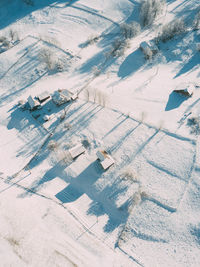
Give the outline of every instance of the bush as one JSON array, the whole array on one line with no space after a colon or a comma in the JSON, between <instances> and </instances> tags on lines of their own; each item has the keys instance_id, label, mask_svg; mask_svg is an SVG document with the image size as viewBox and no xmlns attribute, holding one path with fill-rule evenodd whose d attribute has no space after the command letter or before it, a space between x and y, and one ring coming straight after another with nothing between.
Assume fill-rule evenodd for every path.
<instances>
[{"instance_id":1,"label":"bush","mask_svg":"<svg viewBox=\"0 0 200 267\"><path fill-rule=\"evenodd\" d=\"M139 34L141 30L140 24L134 21L129 24L125 23L124 23L120 25L120 30L121 34L125 39L129 39Z\"/></svg>"},{"instance_id":2,"label":"bush","mask_svg":"<svg viewBox=\"0 0 200 267\"><path fill-rule=\"evenodd\" d=\"M123 56L125 51L129 46L129 42L128 44L127 40L118 38L119 39L117 39L112 43L112 47L111 49L106 55L107 58L112 57L116 57Z\"/></svg>"},{"instance_id":3,"label":"bush","mask_svg":"<svg viewBox=\"0 0 200 267\"><path fill-rule=\"evenodd\" d=\"M52 151L55 151L58 147L58 143L56 141L52 140L51 139L48 145L48 149Z\"/></svg>"},{"instance_id":4,"label":"bush","mask_svg":"<svg viewBox=\"0 0 200 267\"><path fill-rule=\"evenodd\" d=\"M161 14L162 13L164 8L166 4L165 0L143 0L141 5L140 12L140 19L142 26L147 26L152 25L157 16Z\"/></svg>"},{"instance_id":5,"label":"bush","mask_svg":"<svg viewBox=\"0 0 200 267\"><path fill-rule=\"evenodd\" d=\"M187 122L187 126L191 127L190 128L190 132L193 134L200 134L200 121L199 117L191 117L193 118L189 118Z\"/></svg>"},{"instance_id":6,"label":"bush","mask_svg":"<svg viewBox=\"0 0 200 267\"><path fill-rule=\"evenodd\" d=\"M126 168L123 172L121 176L123 180L127 180L135 182L138 182L138 176L136 172L130 168Z\"/></svg>"},{"instance_id":7,"label":"bush","mask_svg":"<svg viewBox=\"0 0 200 267\"><path fill-rule=\"evenodd\" d=\"M83 47L88 47L86 46L92 45L98 42L101 37L102 36L95 35L97 36L92 35L90 36L89 36L88 40L84 43Z\"/></svg>"},{"instance_id":8,"label":"bush","mask_svg":"<svg viewBox=\"0 0 200 267\"><path fill-rule=\"evenodd\" d=\"M9 35L11 39L11 41L15 41L13 42L18 41L19 41L19 36L17 32L18 31L16 31L12 29L10 29L9 34Z\"/></svg>"},{"instance_id":9,"label":"bush","mask_svg":"<svg viewBox=\"0 0 200 267\"><path fill-rule=\"evenodd\" d=\"M185 27L184 20L182 19L177 19L163 26L161 33L158 39L164 42L165 42L173 38L177 35L179 35L185 32Z\"/></svg>"},{"instance_id":10,"label":"bush","mask_svg":"<svg viewBox=\"0 0 200 267\"><path fill-rule=\"evenodd\" d=\"M82 145L87 149L89 149L91 146L91 144L89 140L85 138L86 139L81 140Z\"/></svg>"},{"instance_id":11,"label":"bush","mask_svg":"<svg viewBox=\"0 0 200 267\"><path fill-rule=\"evenodd\" d=\"M45 48L41 50L39 56L40 61L46 64L46 67L48 71L53 71L62 72L64 68L62 61L58 58L55 57L53 53L50 49Z\"/></svg>"},{"instance_id":12,"label":"bush","mask_svg":"<svg viewBox=\"0 0 200 267\"><path fill-rule=\"evenodd\" d=\"M9 48L10 47L10 43L8 39L6 37L2 36L1 38L0 36L0 45L5 46L3 47Z\"/></svg>"}]
</instances>

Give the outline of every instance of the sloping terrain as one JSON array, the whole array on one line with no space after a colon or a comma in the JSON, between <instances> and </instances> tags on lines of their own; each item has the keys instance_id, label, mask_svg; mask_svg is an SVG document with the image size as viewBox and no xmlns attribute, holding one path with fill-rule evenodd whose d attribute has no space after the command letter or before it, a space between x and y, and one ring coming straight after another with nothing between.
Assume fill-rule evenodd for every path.
<instances>
[{"instance_id":1,"label":"sloping terrain","mask_svg":"<svg viewBox=\"0 0 200 267\"><path fill-rule=\"evenodd\" d=\"M178 1L168 1L166 6L153 25L142 28L138 35L129 39L128 44L124 50L113 54L113 48L122 36L120 24L135 21L139 22L140 1L123 0L95 1L81 0L61 1L33 1L35 5L28 5L23 1L12 0L0 2L0 36L6 37L9 43L6 50L0 54L0 216L0 253L2 260L2 266L181 266L198 266L200 258L199 253L199 191L200 187L199 176L200 166L199 145L199 86L199 52L200 32L193 29L193 20L199 9L199 0ZM186 30L168 41L158 43L158 53L147 61L140 48L140 42L151 40L158 36L164 24L184 16ZM25 102L30 95L34 97L47 90L50 94L64 87L74 93L78 92L78 98L58 107L49 98L39 110L32 111L20 108L18 101ZM113 158L115 163L105 172L96 157L97 150L106 150ZM83 144L86 151L74 160L70 156L70 149L78 144ZM194 89L193 97L185 97L172 91L178 88L187 88L191 84ZM49 116L49 121L43 121L44 114Z\"/></svg>"}]
</instances>

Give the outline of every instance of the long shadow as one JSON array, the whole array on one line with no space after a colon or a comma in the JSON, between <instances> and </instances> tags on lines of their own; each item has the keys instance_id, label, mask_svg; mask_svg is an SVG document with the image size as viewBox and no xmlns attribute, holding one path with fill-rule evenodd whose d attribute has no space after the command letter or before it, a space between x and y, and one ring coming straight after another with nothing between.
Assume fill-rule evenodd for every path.
<instances>
[{"instance_id":1,"label":"long shadow","mask_svg":"<svg viewBox=\"0 0 200 267\"><path fill-rule=\"evenodd\" d=\"M32 125L37 126L33 119L29 113L28 111L24 111L20 110L18 106L16 106L16 108L12 110L11 114L10 115L10 119L7 125L7 129L9 130L14 129L14 128L20 132L22 132L25 128L29 128L31 124ZM47 133L40 128L38 128L38 131L41 131L42 134L46 134Z\"/></svg>"},{"instance_id":2,"label":"long shadow","mask_svg":"<svg viewBox=\"0 0 200 267\"><path fill-rule=\"evenodd\" d=\"M13 1L1 0L0 7L0 29L2 29L15 22L21 19L31 13L37 10L44 8L48 6L55 7L59 4L65 3L67 2L66 6L70 6L79 0L67 0L69 1L63 0L56 0L58 1L52 0L34 0L34 5L28 5L26 4L22 1Z\"/></svg>"},{"instance_id":3,"label":"long shadow","mask_svg":"<svg viewBox=\"0 0 200 267\"><path fill-rule=\"evenodd\" d=\"M131 129L130 129L126 132L124 136L122 136L111 148L110 146L110 150L109 148L110 152L114 152L114 151L116 152L125 141L141 124L141 122L138 123L138 124Z\"/></svg>"},{"instance_id":4,"label":"long shadow","mask_svg":"<svg viewBox=\"0 0 200 267\"><path fill-rule=\"evenodd\" d=\"M122 124L127 120L127 117L124 116L122 120L117 124L108 132L104 135L102 139L104 139L113 132Z\"/></svg>"},{"instance_id":5,"label":"long shadow","mask_svg":"<svg viewBox=\"0 0 200 267\"><path fill-rule=\"evenodd\" d=\"M81 174L72 180L70 184L64 189L57 194L56 193L56 198L57 198L63 203L68 203L76 201L79 198L84 194L86 194L93 199L95 197L92 195L93 189L92 191L93 185L99 178L102 174L103 170L99 169L98 166L98 162L96 161L92 163L81 173Z\"/></svg>"},{"instance_id":6,"label":"long shadow","mask_svg":"<svg viewBox=\"0 0 200 267\"><path fill-rule=\"evenodd\" d=\"M139 2L141 1L129 0L127 1L131 2L134 6L134 10L133 8L132 12L125 22L128 23L134 21L135 21L139 22L140 18L139 17L140 11L139 13L141 3Z\"/></svg>"},{"instance_id":7,"label":"long shadow","mask_svg":"<svg viewBox=\"0 0 200 267\"><path fill-rule=\"evenodd\" d=\"M169 96L167 104L165 108L165 111L169 111L177 108L185 101L188 99L186 96L181 95L178 93L173 91Z\"/></svg>"},{"instance_id":8,"label":"long shadow","mask_svg":"<svg viewBox=\"0 0 200 267\"><path fill-rule=\"evenodd\" d=\"M23 198L28 196L34 194L34 192L38 192L38 191L45 183L49 182L57 177L58 177L65 181L66 182L70 182L71 177L69 177L66 175L65 168L67 167L59 163L57 163L57 164L46 172L41 179L36 180L30 187L28 191L26 191L19 196L19 197Z\"/></svg>"},{"instance_id":9,"label":"long shadow","mask_svg":"<svg viewBox=\"0 0 200 267\"><path fill-rule=\"evenodd\" d=\"M118 75L120 78L124 78L131 75L132 74L137 71L144 65L144 61L142 53L139 48L138 49L129 55L120 66L118 73Z\"/></svg>"},{"instance_id":10,"label":"long shadow","mask_svg":"<svg viewBox=\"0 0 200 267\"><path fill-rule=\"evenodd\" d=\"M95 187L95 183L101 176L103 172L99 165L99 162L95 161L88 166L78 177L72 179L69 185L60 192L56 194L56 198L57 198L63 203L70 203L75 201L79 199L82 195L86 194L93 201L87 213L88 215L92 215L99 216L106 214L109 218L104 228L104 232L111 232L117 227L123 223L125 223L128 217L128 207L131 200L129 199L122 204L119 208L116 205L116 200L120 194L124 194L128 188L128 186L121 187L121 179L117 179L112 185L108 185L104 190L100 191ZM111 198L108 197L111 196Z\"/></svg>"},{"instance_id":11,"label":"long shadow","mask_svg":"<svg viewBox=\"0 0 200 267\"><path fill-rule=\"evenodd\" d=\"M179 71L174 78L176 78L188 72L193 70L196 66L196 69L200 63L200 59L199 52L197 53L195 53L190 59Z\"/></svg>"},{"instance_id":12,"label":"long shadow","mask_svg":"<svg viewBox=\"0 0 200 267\"><path fill-rule=\"evenodd\" d=\"M24 90L25 89L29 87L34 84L48 73L46 72L45 72L39 76L35 79L27 84L21 88L9 94L5 95L2 96L0 100L0 107L4 105L8 98L9 98L9 102L11 102L12 101L14 97L21 95L21 94Z\"/></svg>"},{"instance_id":13,"label":"long shadow","mask_svg":"<svg viewBox=\"0 0 200 267\"><path fill-rule=\"evenodd\" d=\"M80 73L84 73L90 71L92 71L93 67L97 67L102 70L100 71L105 71L108 67L116 61L118 57L114 57L110 54L113 49L114 43L116 38L120 38L123 42L124 37L120 35L120 23L116 22L101 15L97 15L105 20L109 21L112 23L110 27L103 32L102 33L98 38L100 39L97 45L102 49L101 51L89 59L80 67L79 71ZM126 63L130 64L126 62L125 61L125 66L123 65L119 72L121 76L121 72L122 72L122 76L126 76L137 70L137 69L143 65L143 58L138 49L135 54L132 56L130 56L130 61L132 60L131 59L136 62L131 62L130 62L131 66L127 69L123 71L122 68L126 67ZM128 17L124 21L125 23L129 23L133 21L139 21L138 11L141 4L137 1L131 1L129 2L133 4L133 8L132 11ZM79 45L79 47L83 48L87 46L88 42L88 39L87 41ZM78 7L74 7L72 8L76 8L81 9ZM94 13L89 11L89 13ZM129 60L129 58L128 57L127 61ZM131 6L130 4L130 8L131 10ZM96 11L95 13L97 16Z\"/></svg>"},{"instance_id":14,"label":"long shadow","mask_svg":"<svg viewBox=\"0 0 200 267\"><path fill-rule=\"evenodd\" d=\"M98 192L98 197L96 200L94 199L90 206L90 207L87 212L88 215L93 215L97 216L108 215L109 218L107 222L104 227L104 231L108 233L113 231L119 226L122 224L126 223L127 220L129 215L128 210L129 205L130 206L131 202L131 198L127 198L127 200L118 207L116 203L118 198L123 195L125 195L129 187L127 184L122 184L121 178L117 177L114 182L113 182L105 187L101 192ZM101 201L97 202L98 198L100 200Z\"/></svg>"}]
</instances>

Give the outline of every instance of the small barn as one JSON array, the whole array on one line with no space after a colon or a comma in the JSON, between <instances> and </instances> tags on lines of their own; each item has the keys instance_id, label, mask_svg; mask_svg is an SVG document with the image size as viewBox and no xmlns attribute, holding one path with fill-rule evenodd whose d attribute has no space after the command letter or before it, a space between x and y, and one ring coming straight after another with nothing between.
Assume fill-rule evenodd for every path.
<instances>
[{"instance_id":1,"label":"small barn","mask_svg":"<svg viewBox=\"0 0 200 267\"><path fill-rule=\"evenodd\" d=\"M44 92L38 95L37 98L41 104L42 103L46 101L46 100L50 98L50 95L48 91L44 91Z\"/></svg>"},{"instance_id":2,"label":"small barn","mask_svg":"<svg viewBox=\"0 0 200 267\"><path fill-rule=\"evenodd\" d=\"M145 55L150 51L151 51L153 55L157 53L158 53L158 48L156 44L152 41L144 41L140 43L140 48Z\"/></svg>"},{"instance_id":3,"label":"small barn","mask_svg":"<svg viewBox=\"0 0 200 267\"><path fill-rule=\"evenodd\" d=\"M113 158L104 150L100 150L102 151L97 151L96 156L97 154L97 158L100 162L100 163L104 170L106 170L110 167L115 163Z\"/></svg>"},{"instance_id":4,"label":"small barn","mask_svg":"<svg viewBox=\"0 0 200 267\"><path fill-rule=\"evenodd\" d=\"M175 92L182 95L187 97L191 97L193 94L195 90L195 86L192 84L189 85L184 87L179 87L179 88L174 90L174 92Z\"/></svg>"},{"instance_id":5,"label":"small barn","mask_svg":"<svg viewBox=\"0 0 200 267\"><path fill-rule=\"evenodd\" d=\"M69 152L72 158L74 159L78 157L79 155L83 154L86 150L82 144L79 144L75 146L70 149L69 148Z\"/></svg>"}]
</instances>

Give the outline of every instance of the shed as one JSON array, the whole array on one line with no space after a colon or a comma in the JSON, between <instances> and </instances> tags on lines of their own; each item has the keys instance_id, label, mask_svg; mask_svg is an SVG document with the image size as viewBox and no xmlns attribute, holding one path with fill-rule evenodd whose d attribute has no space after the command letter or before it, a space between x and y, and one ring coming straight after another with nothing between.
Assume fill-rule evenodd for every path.
<instances>
[{"instance_id":1,"label":"shed","mask_svg":"<svg viewBox=\"0 0 200 267\"><path fill-rule=\"evenodd\" d=\"M38 109L36 108L40 107L40 105L39 101L36 100L31 97L33 96L29 96L28 99L28 103L30 107L31 110Z\"/></svg>"},{"instance_id":2,"label":"shed","mask_svg":"<svg viewBox=\"0 0 200 267\"><path fill-rule=\"evenodd\" d=\"M86 151L83 145L81 144L79 144L73 147L74 148L69 149L69 152L72 158L74 159L85 152Z\"/></svg>"},{"instance_id":3,"label":"shed","mask_svg":"<svg viewBox=\"0 0 200 267\"><path fill-rule=\"evenodd\" d=\"M97 151L96 156L97 154L97 157L100 162L100 163L104 170L106 170L115 163L114 159L104 150L102 151Z\"/></svg>"},{"instance_id":4,"label":"shed","mask_svg":"<svg viewBox=\"0 0 200 267\"><path fill-rule=\"evenodd\" d=\"M193 95L195 88L196 87L192 84L191 84L187 86L182 88L175 89L174 92L181 94L185 96L190 97Z\"/></svg>"},{"instance_id":5,"label":"shed","mask_svg":"<svg viewBox=\"0 0 200 267\"><path fill-rule=\"evenodd\" d=\"M46 100L50 98L50 95L48 91L44 91L44 92L37 96L37 98L41 104L42 103L46 101Z\"/></svg>"},{"instance_id":6,"label":"shed","mask_svg":"<svg viewBox=\"0 0 200 267\"><path fill-rule=\"evenodd\" d=\"M144 53L146 52L150 49L153 53L154 54L156 54L158 52L158 48L156 44L152 41L144 41L140 43L140 48Z\"/></svg>"}]
</instances>

